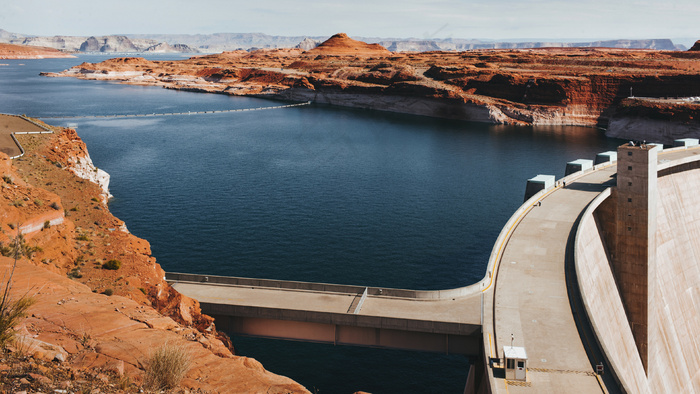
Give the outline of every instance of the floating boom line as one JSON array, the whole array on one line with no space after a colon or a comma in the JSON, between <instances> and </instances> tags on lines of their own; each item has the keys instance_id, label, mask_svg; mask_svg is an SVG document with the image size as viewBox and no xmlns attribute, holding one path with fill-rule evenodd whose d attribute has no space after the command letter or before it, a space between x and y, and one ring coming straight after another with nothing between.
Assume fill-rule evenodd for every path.
<instances>
[{"instance_id":1,"label":"floating boom line","mask_svg":"<svg viewBox=\"0 0 700 394\"><path fill-rule=\"evenodd\" d=\"M193 115L208 114L221 113L244 112L278 109L310 105L312 101L307 101L307 102L277 106L262 107L238 109L205 111L194 111L171 113L132 114L98 115L65 116L57 116L39 117L43 119L66 119L89 118L107 118L111 119L116 118L126 118L149 117L177 116L186 115Z\"/></svg>"}]
</instances>

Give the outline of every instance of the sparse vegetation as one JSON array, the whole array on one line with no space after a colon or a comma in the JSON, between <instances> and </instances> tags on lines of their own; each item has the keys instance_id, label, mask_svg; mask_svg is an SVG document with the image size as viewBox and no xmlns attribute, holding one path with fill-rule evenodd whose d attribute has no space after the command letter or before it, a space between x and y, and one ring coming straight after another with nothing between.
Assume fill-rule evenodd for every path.
<instances>
[{"instance_id":1,"label":"sparse vegetation","mask_svg":"<svg viewBox=\"0 0 700 394\"><path fill-rule=\"evenodd\" d=\"M7 257L11 257L17 260L23 256L28 257L26 258L31 259L35 252L41 252L42 248L38 246L31 246L26 243L25 239L23 234L19 233L15 238L11 240L10 245L6 246L0 242L0 254Z\"/></svg>"},{"instance_id":2,"label":"sparse vegetation","mask_svg":"<svg viewBox=\"0 0 700 394\"><path fill-rule=\"evenodd\" d=\"M83 233L76 237L76 240L81 241L89 241L91 240L87 234Z\"/></svg>"},{"instance_id":3,"label":"sparse vegetation","mask_svg":"<svg viewBox=\"0 0 700 394\"><path fill-rule=\"evenodd\" d=\"M3 175L3 177L2 177L4 182L11 185L12 184L14 183L12 178L11 177L7 175Z\"/></svg>"},{"instance_id":4,"label":"sparse vegetation","mask_svg":"<svg viewBox=\"0 0 700 394\"><path fill-rule=\"evenodd\" d=\"M48 220L46 220L43 225L43 229L49 229L51 225L50 221Z\"/></svg>"},{"instance_id":5,"label":"sparse vegetation","mask_svg":"<svg viewBox=\"0 0 700 394\"><path fill-rule=\"evenodd\" d=\"M144 387L149 390L159 391L162 390L170 390L178 387L182 379L191 367L191 358L188 352L182 347L165 344L155 351L146 363L146 369L144 379Z\"/></svg>"},{"instance_id":6,"label":"sparse vegetation","mask_svg":"<svg viewBox=\"0 0 700 394\"><path fill-rule=\"evenodd\" d=\"M5 254L3 249L3 255L14 257L14 263L6 278L3 278L2 285L5 287L1 290L0 301L0 348L4 350L15 338L15 327L22 318L26 316L26 311L36 302L33 298L25 294L17 298L11 296L12 282L15 268L18 260L24 255L26 256L26 244L21 233L12 240L11 244L7 248L10 254Z\"/></svg>"},{"instance_id":7,"label":"sparse vegetation","mask_svg":"<svg viewBox=\"0 0 700 394\"><path fill-rule=\"evenodd\" d=\"M101 293L108 296L112 296L114 293L113 289L109 288L106 289Z\"/></svg>"},{"instance_id":8,"label":"sparse vegetation","mask_svg":"<svg viewBox=\"0 0 700 394\"><path fill-rule=\"evenodd\" d=\"M117 270L121 267L121 263L120 261L115 259L112 259L102 264L102 268L104 269L111 270Z\"/></svg>"}]
</instances>

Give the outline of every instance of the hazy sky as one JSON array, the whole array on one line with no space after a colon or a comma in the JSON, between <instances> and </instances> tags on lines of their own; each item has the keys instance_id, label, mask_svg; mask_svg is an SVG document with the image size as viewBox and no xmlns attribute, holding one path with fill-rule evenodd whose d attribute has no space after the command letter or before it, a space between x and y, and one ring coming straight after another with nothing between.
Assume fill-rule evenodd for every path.
<instances>
[{"instance_id":1,"label":"hazy sky","mask_svg":"<svg viewBox=\"0 0 700 394\"><path fill-rule=\"evenodd\" d=\"M260 32L275 35L296 35L325 36L344 31L352 36L381 37L521 39L525 38L580 39L623 38L657 38L700 37L700 0L471 0L408 0L396 1L374 0L319 1L265 0L119 0L115 1L53 0L0 0L0 28L11 32L34 35L99 35L141 33L175 33Z\"/></svg>"}]
</instances>

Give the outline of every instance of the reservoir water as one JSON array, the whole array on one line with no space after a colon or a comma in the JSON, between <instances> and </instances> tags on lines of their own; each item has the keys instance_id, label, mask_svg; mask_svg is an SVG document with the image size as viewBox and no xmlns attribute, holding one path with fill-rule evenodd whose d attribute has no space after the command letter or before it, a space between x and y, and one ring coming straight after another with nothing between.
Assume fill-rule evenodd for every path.
<instances>
[{"instance_id":1,"label":"reservoir water","mask_svg":"<svg viewBox=\"0 0 700 394\"><path fill-rule=\"evenodd\" d=\"M53 124L77 127L78 134L86 143L95 164L112 175L110 211L125 222L132 233L151 242L153 254L166 271L420 289L442 289L469 285L483 277L488 257L502 226L522 202L526 180L538 174L563 175L566 162L615 148L621 141L606 139L600 130L580 127L509 127L314 105L262 111L117 119L49 117L225 110L287 104L268 100L186 92L93 81L39 77L40 71L60 71L85 61L101 61L105 57L83 56L77 59L5 60L0 68L0 112L28 114ZM291 377L317 393L350 393L359 389L374 393L462 392L469 362L464 357L242 338L233 338L239 354L258 358L268 370Z\"/></svg>"}]
</instances>

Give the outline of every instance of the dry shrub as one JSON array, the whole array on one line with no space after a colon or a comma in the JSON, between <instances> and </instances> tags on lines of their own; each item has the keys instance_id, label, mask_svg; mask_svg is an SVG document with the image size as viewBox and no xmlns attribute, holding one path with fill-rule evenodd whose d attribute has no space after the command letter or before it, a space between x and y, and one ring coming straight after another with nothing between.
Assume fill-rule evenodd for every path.
<instances>
[{"instance_id":1,"label":"dry shrub","mask_svg":"<svg viewBox=\"0 0 700 394\"><path fill-rule=\"evenodd\" d=\"M30 257L38 247L33 248L27 245L25 245L23 234L19 233L14 239L11 239L11 243L7 248L0 244L0 248L3 255L13 257L14 262L9 271L5 273L0 281L0 349L6 349L7 345L11 344L15 337L15 327L26 315L27 310L35 303L35 299L27 294L17 297L11 297L10 293L13 285L13 277L18 259L24 256Z\"/></svg>"},{"instance_id":2,"label":"dry shrub","mask_svg":"<svg viewBox=\"0 0 700 394\"><path fill-rule=\"evenodd\" d=\"M146 368L144 380L144 387L149 390L159 391L160 390L170 390L179 386L181 381L190 368L191 362L191 356L182 346L178 346L165 344L156 350L146 363Z\"/></svg>"}]
</instances>

